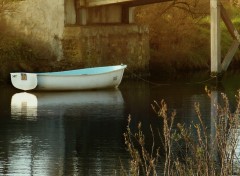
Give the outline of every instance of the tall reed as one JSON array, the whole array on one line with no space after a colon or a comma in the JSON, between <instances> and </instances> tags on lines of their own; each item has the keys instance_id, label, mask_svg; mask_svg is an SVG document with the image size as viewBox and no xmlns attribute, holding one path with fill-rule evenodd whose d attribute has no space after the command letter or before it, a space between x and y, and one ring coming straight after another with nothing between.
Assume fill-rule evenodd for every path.
<instances>
[{"instance_id":1,"label":"tall reed","mask_svg":"<svg viewBox=\"0 0 240 176\"><path fill-rule=\"evenodd\" d=\"M240 99L240 90L236 96L236 108L234 112L231 112L228 98L227 98L226 94L221 94L222 103L214 105L218 114L214 118L214 123L215 133L210 134L207 126L204 122L202 117L199 103L195 103L195 111L198 119L198 123L194 123L192 122L190 126L178 123L176 126L174 122L176 116L176 112L168 113L167 103L163 100L159 103L155 101L152 106L157 115L163 122L163 127L160 129L157 138L151 125L150 129L152 136L152 145L151 149L147 149L146 138L143 132L141 123L138 124L137 131L133 133L130 127L131 121L131 117L129 116L128 121L127 130L124 134L125 142L128 151L131 157L130 174L135 176L140 175L150 176L148 175L181 176L196 175L213 176L218 175L222 176L233 175L240 175L240 163L237 154L237 145L239 145L239 121ZM156 146L156 140L161 140L163 143L163 147ZM211 96L212 92L206 89L207 94Z\"/></svg>"}]
</instances>

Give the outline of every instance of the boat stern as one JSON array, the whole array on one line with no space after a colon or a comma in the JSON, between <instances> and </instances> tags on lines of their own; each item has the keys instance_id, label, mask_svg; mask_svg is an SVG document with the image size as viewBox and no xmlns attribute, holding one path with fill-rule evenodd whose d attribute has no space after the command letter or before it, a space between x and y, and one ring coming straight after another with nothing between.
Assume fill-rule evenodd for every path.
<instances>
[{"instance_id":1,"label":"boat stern","mask_svg":"<svg viewBox=\"0 0 240 176\"><path fill-rule=\"evenodd\" d=\"M11 82L14 87L18 89L26 91L27 90L31 90L35 88L36 88L37 84L37 74L31 73L10 73L11 78Z\"/></svg>"}]
</instances>

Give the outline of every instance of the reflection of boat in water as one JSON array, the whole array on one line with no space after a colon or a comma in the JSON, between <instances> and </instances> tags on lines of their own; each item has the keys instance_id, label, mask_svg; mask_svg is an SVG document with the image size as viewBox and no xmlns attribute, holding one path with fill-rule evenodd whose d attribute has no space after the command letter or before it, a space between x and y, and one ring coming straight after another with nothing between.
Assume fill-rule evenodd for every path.
<instances>
[{"instance_id":1,"label":"reflection of boat in water","mask_svg":"<svg viewBox=\"0 0 240 176\"><path fill-rule=\"evenodd\" d=\"M16 173L16 175L33 173L37 175L85 175L86 167L94 171L101 172L106 164L106 160L102 158L107 158L107 167L114 168L116 162L119 158L112 157L119 151L119 144L115 141L122 137L122 122L124 115L124 102L120 90L103 90L101 91L67 92L45 92L23 93L17 93L12 96L11 105L12 118L16 121L13 123L20 124L13 130L7 130L8 139L11 146L6 149L8 155L6 161L10 164L6 173ZM67 167L70 173L66 173ZM89 165L89 157L91 161ZM98 148L96 152L96 145ZM115 120L116 118L121 120Z\"/></svg>"},{"instance_id":2,"label":"reflection of boat in water","mask_svg":"<svg viewBox=\"0 0 240 176\"><path fill-rule=\"evenodd\" d=\"M123 105L123 99L120 91L116 89L113 90L92 91L76 92L43 92L27 93L25 92L21 93L17 93L12 96L11 105L11 111L12 117L21 117L25 116L26 118L30 118L34 119L38 116L51 115L55 115L54 116L64 113L68 110L75 111L80 114L83 111L88 111L89 114L96 112L100 109L105 108L109 109L111 112L111 107Z\"/></svg>"},{"instance_id":3,"label":"reflection of boat in water","mask_svg":"<svg viewBox=\"0 0 240 176\"><path fill-rule=\"evenodd\" d=\"M25 118L34 119L37 117L37 111L38 101L36 96L32 94L24 92L22 93L17 93L12 96L11 103L11 112L12 116L16 117L20 117L24 116Z\"/></svg>"},{"instance_id":4,"label":"reflection of boat in water","mask_svg":"<svg viewBox=\"0 0 240 176\"><path fill-rule=\"evenodd\" d=\"M123 98L122 100L121 92L118 90L108 90L104 91L95 91L75 92L58 92L52 93L53 92L44 93L37 93L35 94L39 102L39 106L45 106L68 105L79 104L77 105L96 104L106 104L104 105L110 104L123 103Z\"/></svg>"}]
</instances>

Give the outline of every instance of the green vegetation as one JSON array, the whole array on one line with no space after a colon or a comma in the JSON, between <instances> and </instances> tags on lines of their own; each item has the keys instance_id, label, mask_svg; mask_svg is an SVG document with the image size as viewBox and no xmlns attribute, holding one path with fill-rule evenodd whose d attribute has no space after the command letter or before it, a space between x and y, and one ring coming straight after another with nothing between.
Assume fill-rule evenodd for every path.
<instances>
[{"instance_id":1,"label":"green vegetation","mask_svg":"<svg viewBox=\"0 0 240 176\"><path fill-rule=\"evenodd\" d=\"M152 144L149 148L148 143L149 139L145 136L140 122L135 132L130 128L131 120L130 116L128 123L127 130L124 134L126 147L131 157L130 167L131 175L137 176L142 175L148 176L153 175L175 176L176 175L181 176L204 175L215 176L240 175L239 154L236 149L239 144L239 122L240 100L240 90L236 98L237 102L235 111L232 113L229 106L229 101L225 94L222 94L222 104L215 105L216 112L217 112L215 116L210 117L212 125L210 130L202 119L199 102L195 104L195 110L198 121L196 124L192 122L190 126L178 123L177 125L173 122L176 117L176 112L169 113L165 101L161 101L161 103L155 102L152 106L154 110L162 122L157 132L151 125L150 128L150 132L152 135ZM212 91L206 90L208 95L212 98ZM157 144L162 142L162 146Z\"/></svg>"},{"instance_id":2,"label":"green vegetation","mask_svg":"<svg viewBox=\"0 0 240 176\"><path fill-rule=\"evenodd\" d=\"M135 18L138 23L147 24L150 30L151 65L152 69L162 70L166 72L186 71L203 70L209 70L210 64L210 34L209 1L204 0L200 1L176 1L139 7L136 10ZM223 4L239 32L240 30L240 22L239 7L233 7L228 1ZM231 45L232 39L223 22L221 23L222 33L222 57L224 57ZM235 56L235 57L230 67L236 67L240 65L240 51Z\"/></svg>"}]
</instances>

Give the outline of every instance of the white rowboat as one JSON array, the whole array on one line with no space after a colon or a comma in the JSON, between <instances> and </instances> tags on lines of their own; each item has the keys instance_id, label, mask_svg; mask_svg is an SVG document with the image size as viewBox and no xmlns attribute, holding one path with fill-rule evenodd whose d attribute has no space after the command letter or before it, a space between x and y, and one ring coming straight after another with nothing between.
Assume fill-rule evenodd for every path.
<instances>
[{"instance_id":1,"label":"white rowboat","mask_svg":"<svg viewBox=\"0 0 240 176\"><path fill-rule=\"evenodd\" d=\"M99 67L80 69L65 71L54 72L34 73L28 73L22 72L10 73L11 77L11 81L14 87L18 89L25 90L31 90L35 89L40 90L85 90L96 89L113 88L118 87L121 82L123 76L124 70L127 66L125 65L117 65L115 66L111 66Z\"/></svg>"}]
</instances>

